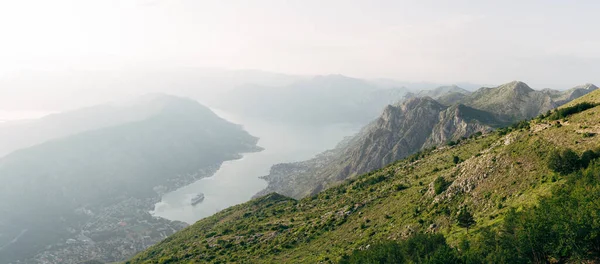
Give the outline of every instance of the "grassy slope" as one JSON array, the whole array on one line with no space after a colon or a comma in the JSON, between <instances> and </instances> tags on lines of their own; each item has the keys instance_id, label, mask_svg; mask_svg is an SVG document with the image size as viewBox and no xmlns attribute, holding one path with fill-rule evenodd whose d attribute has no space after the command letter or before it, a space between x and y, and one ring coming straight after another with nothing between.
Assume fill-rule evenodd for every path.
<instances>
[{"instance_id":1,"label":"grassy slope","mask_svg":"<svg viewBox=\"0 0 600 264\"><path fill-rule=\"evenodd\" d=\"M561 121L562 127L547 121L533 121L530 129L514 131L504 136L494 133L474 139L470 139L452 147L445 146L422 154L418 160L410 163L410 158L402 160L377 171L366 174L314 196L297 201L277 195L271 195L229 208L211 217L202 220L136 256L130 263L208 262L267 263L300 263L335 262L343 255L353 250L384 239L400 239L416 231L442 232L453 243L466 234L465 229L457 227L454 218L460 206L468 206L475 216L477 225L468 232L474 234L481 227L495 224L501 220L503 212L509 208L535 203L539 195L547 195L551 186L564 182L546 168L544 160L548 152L555 147L569 147L579 152L598 147L598 135L584 138L582 133L586 131L600 132L600 107L595 107ZM435 196L432 183L440 175L453 182L445 192ZM575 101L600 102L600 90ZM464 161L456 165L452 161L454 156L459 156ZM409 187L398 191L398 186Z\"/></svg>"}]
</instances>

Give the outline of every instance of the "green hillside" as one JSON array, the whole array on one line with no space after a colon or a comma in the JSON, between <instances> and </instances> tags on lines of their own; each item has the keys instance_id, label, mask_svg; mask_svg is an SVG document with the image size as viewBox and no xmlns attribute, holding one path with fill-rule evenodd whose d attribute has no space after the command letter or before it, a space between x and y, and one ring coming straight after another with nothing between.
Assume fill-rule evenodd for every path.
<instances>
[{"instance_id":1,"label":"green hillside","mask_svg":"<svg viewBox=\"0 0 600 264\"><path fill-rule=\"evenodd\" d=\"M559 173L549 162L567 160L566 149L573 150L577 159L586 151L600 148L600 105L556 120L541 117L490 133L465 139L457 143L423 151L380 169L343 182L316 195L297 200L273 194L224 210L181 231L136 256L129 263L336 263L354 251L368 252L371 247L387 241L402 241L419 233L443 234L450 246L442 252L455 254L465 238L475 241L492 231L505 226L504 220L507 214L513 223L521 223L529 218L527 211L543 197L551 197L564 184L567 195L587 189L580 181L572 187L565 185L569 177ZM595 91L566 106L584 102L600 104L600 91ZM457 223L457 218L464 218L465 211L472 215L475 222L468 230ZM481 262L508 262L529 260L489 259ZM535 255L539 262L552 260L550 255ZM560 248L565 256L579 248ZM394 251L393 243L384 252ZM598 188L592 186L588 188L593 194ZM569 213L577 212L577 207L571 207ZM517 251L503 254L525 254ZM588 174L594 174L594 169L588 169ZM397 250L403 252L404 243ZM567 259L553 259L560 263ZM484 255L473 255L474 260ZM523 213L519 217L514 209ZM548 220L548 225L558 223ZM515 236L521 234L513 229Z\"/></svg>"}]
</instances>

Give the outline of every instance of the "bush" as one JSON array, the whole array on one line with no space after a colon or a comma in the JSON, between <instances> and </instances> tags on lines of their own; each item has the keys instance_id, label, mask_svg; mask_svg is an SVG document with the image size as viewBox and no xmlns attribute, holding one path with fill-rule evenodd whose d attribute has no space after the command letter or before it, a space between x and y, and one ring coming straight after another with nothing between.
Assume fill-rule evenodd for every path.
<instances>
[{"instance_id":1,"label":"bush","mask_svg":"<svg viewBox=\"0 0 600 264\"><path fill-rule=\"evenodd\" d=\"M548 117L549 120L558 120L569 116L586 110L595 107L599 105L600 104L596 103L583 102L572 106L559 109L558 109L552 112Z\"/></svg>"},{"instance_id":2,"label":"bush","mask_svg":"<svg viewBox=\"0 0 600 264\"><path fill-rule=\"evenodd\" d=\"M460 157L456 156L453 156L453 163L456 164L460 163L461 159L460 161Z\"/></svg>"},{"instance_id":3,"label":"bush","mask_svg":"<svg viewBox=\"0 0 600 264\"><path fill-rule=\"evenodd\" d=\"M476 138L482 135L482 132L480 131L477 132L469 136L469 138Z\"/></svg>"},{"instance_id":4,"label":"bush","mask_svg":"<svg viewBox=\"0 0 600 264\"><path fill-rule=\"evenodd\" d=\"M404 241L399 242L389 241L374 245L365 250L359 251L355 251L349 256L343 256L339 263L343 264L364 263L438 263L459 263L458 252L447 244L445 238L439 234L417 234Z\"/></svg>"},{"instance_id":5,"label":"bush","mask_svg":"<svg viewBox=\"0 0 600 264\"><path fill-rule=\"evenodd\" d=\"M476 223L471 213L465 208L459 212L457 219L458 225L463 228L466 228L468 233L469 226L470 227Z\"/></svg>"},{"instance_id":6,"label":"bush","mask_svg":"<svg viewBox=\"0 0 600 264\"><path fill-rule=\"evenodd\" d=\"M547 162L548 168L554 171L564 175L571 173L578 170L578 169L587 167L591 161L595 159L600 157L600 152L596 152L592 150L588 150L583 153L581 157L571 149L566 149L561 152L557 150L551 152L548 157Z\"/></svg>"},{"instance_id":7,"label":"bush","mask_svg":"<svg viewBox=\"0 0 600 264\"><path fill-rule=\"evenodd\" d=\"M406 189L409 188L409 187L403 184L398 184L397 186L396 184L396 189L397 191L401 191Z\"/></svg>"},{"instance_id":8,"label":"bush","mask_svg":"<svg viewBox=\"0 0 600 264\"><path fill-rule=\"evenodd\" d=\"M392 241L388 241L383 243L374 245L370 247L366 250L358 251L360 250L355 251L349 256L343 256L339 264L364 263L405 263L404 255L398 243Z\"/></svg>"},{"instance_id":9,"label":"bush","mask_svg":"<svg viewBox=\"0 0 600 264\"><path fill-rule=\"evenodd\" d=\"M595 136L595 133L588 132L584 132L582 135L583 138L587 138Z\"/></svg>"},{"instance_id":10,"label":"bush","mask_svg":"<svg viewBox=\"0 0 600 264\"><path fill-rule=\"evenodd\" d=\"M440 194L441 193L447 189L451 182L446 181L444 177L439 176L434 182L434 191L436 195Z\"/></svg>"},{"instance_id":11,"label":"bush","mask_svg":"<svg viewBox=\"0 0 600 264\"><path fill-rule=\"evenodd\" d=\"M530 129L530 122L526 120L521 120L523 121L520 121L511 125L510 127L512 130L527 129L525 130Z\"/></svg>"},{"instance_id":12,"label":"bush","mask_svg":"<svg viewBox=\"0 0 600 264\"><path fill-rule=\"evenodd\" d=\"M580 159L580 166L586 168L584 167L588 167L591 161L600 157L600 151L586 150L588 151L583 152Z\"/></svg>"},{"instance_id":13,"label":"bush","mask_svg":"<svg viewBox=\"0 0 600 264\"><path fill-rule=\"evenodd\" d=\"M561 174L568 174L578 169L579 169L579 163L580 157L572 149L566 149L561 152L557 150L551 152L547 160L547 164L548 168L552 170Z\"/></svg>"}]
</instances>

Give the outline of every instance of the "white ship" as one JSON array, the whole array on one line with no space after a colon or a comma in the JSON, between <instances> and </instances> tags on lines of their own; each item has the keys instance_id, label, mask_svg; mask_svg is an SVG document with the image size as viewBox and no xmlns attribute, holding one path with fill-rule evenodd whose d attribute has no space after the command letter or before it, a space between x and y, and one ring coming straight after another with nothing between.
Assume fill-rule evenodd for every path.
<instances>
[{"instance_id":1,"label":"white ship","mask_svg":"<svg viewBox=\"0 0 600 264\"><path fill-rule=\"evenodd\" d=\"M199 194L191 199L191 205L193 206L197 204L202 202L203 201L205 197L203 193L199 193Z\"/></svg>"}]
</instances>

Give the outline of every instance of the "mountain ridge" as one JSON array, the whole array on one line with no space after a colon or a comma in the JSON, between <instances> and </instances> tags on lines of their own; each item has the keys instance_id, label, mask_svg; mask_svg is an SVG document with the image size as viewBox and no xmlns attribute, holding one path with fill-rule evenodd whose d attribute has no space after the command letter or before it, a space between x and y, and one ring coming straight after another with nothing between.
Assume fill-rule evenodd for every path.
<instances>
[{"instance_id":1,"label":"mountain ridge","mask_svg":"<svg viewBox=\"0 0 600 264\"><path fill-rule=\"evenodd\" d=\"M566 119L554 120L540 115L534 120L464 140L456 144L423 151L382 168L345 181L320 193L297 200L284 199L281 195L270 194L265 197L276 197L275 201L257 203L261 198L226 209L189 227L138 255L127 263L185 262L336 263L345 255L355 251L362 251L382 241L403 240L419 232L445 235L450 246L462 248L462 238L477 238L501 227L505 217L516 209L535 205L540 198L550 195L551 190L568 183L565 177L552 170L548 163L554 151L570 149L577 155L600 147L595 136L585 136L585 132L600 131L600 90L577 99L581 102L595 103L595 107L572 113ZM475 223L467 230L456 223L458 214L468 208Z\"/></svg>"},{"instance_id":2,"label":"mountain ridge","mask_svg":"<svg viewBox=\"0 0 600 264\"><path fill-rule=\"evenodd\" d=\"M514 81L493 88L483 88L471 93L454 86L440 88L422 93L441 98L446 94L462 90L464 96L450 106L440 103L429 96L421 97L413 97L409 94L405 100L385 108L380 117L364 128L346 144L341 145L323 155L307 161L274 166L268 175L264 177L270 184L256 196L275 191L294 198L317 193L341 180L376 169L421 150L459 140L477 133L486 133L494 129L521 120L527 119L546 112L557 105L546 92L534 90L521 81ZM414 107L422 103L421 107Z\"/></svg>"}]
</instances>

